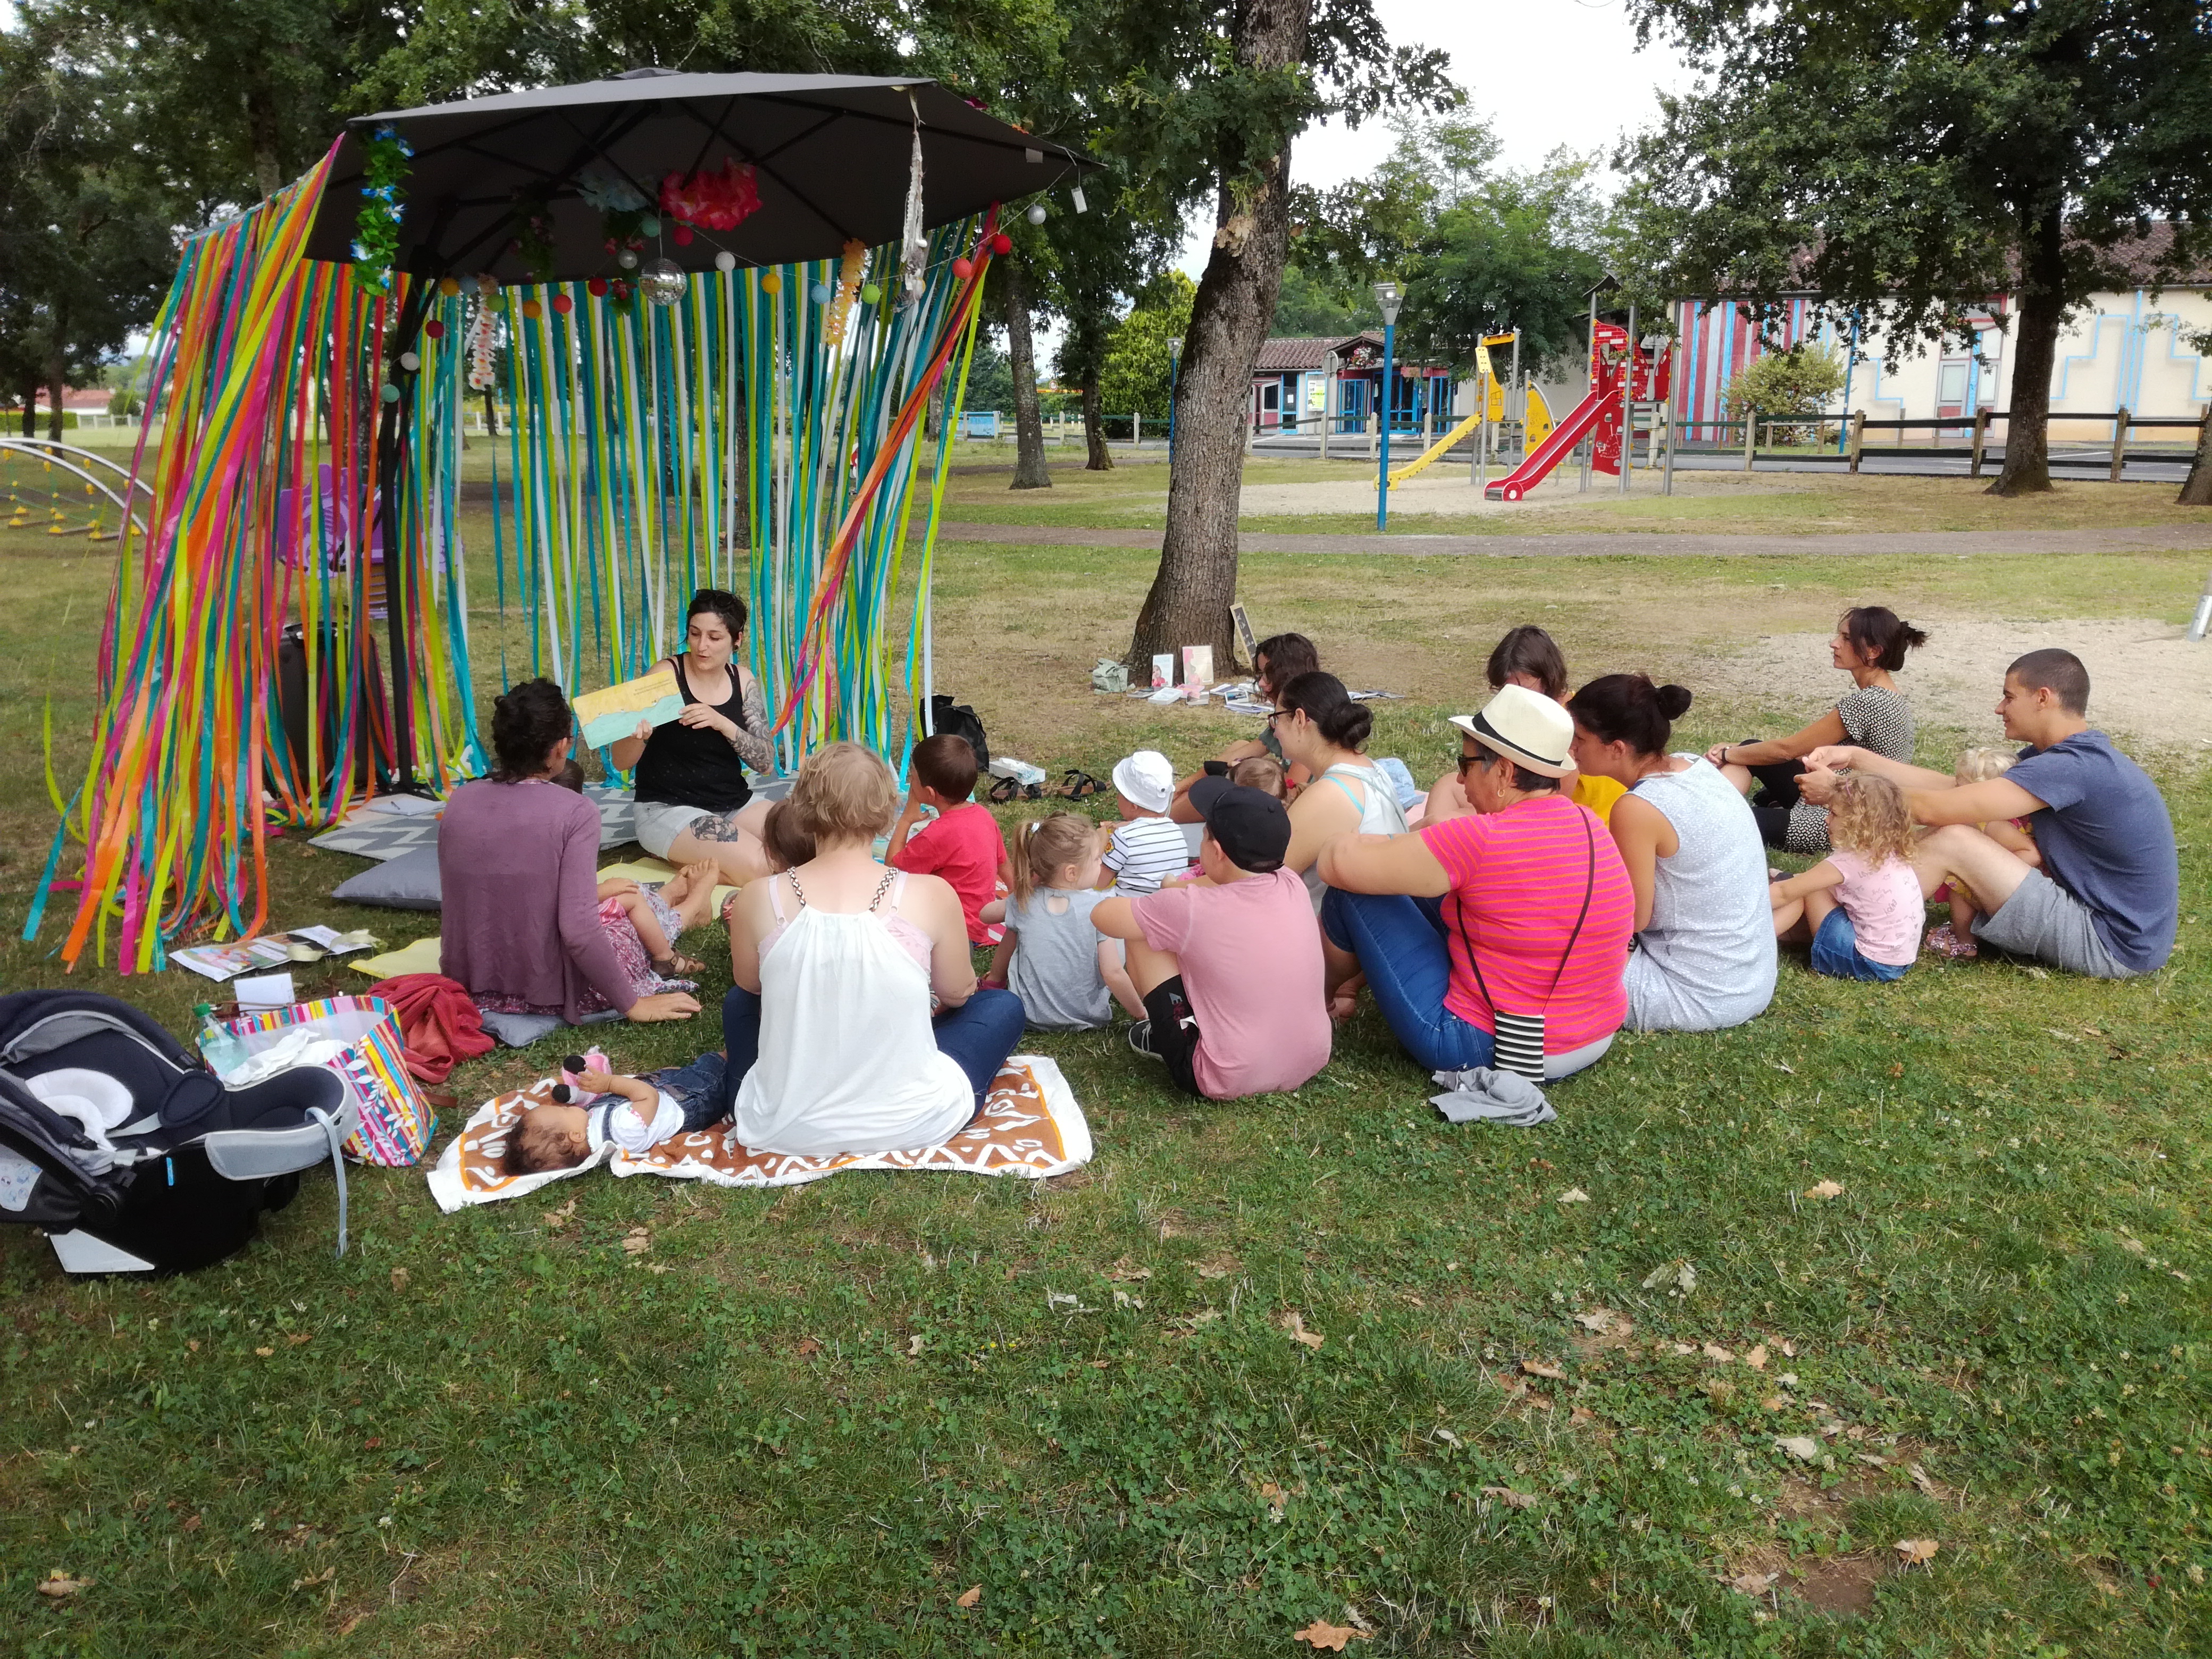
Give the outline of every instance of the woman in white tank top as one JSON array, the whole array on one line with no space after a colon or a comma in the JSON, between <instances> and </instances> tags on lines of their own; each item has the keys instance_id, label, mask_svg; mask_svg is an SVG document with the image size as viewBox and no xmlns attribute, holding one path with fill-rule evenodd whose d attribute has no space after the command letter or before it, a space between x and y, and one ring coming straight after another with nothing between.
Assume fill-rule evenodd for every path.
<instances>
[{"instance_id":1,"label":"woman in white tank top","mask_svg":"<svg viewBox=\"0 0 2212 1659\"><path fill-rule=\"evenodd\" d=\"M1391 780L1363 751L1372 725L1370 712L1351 698L1337 677L1317 670L1290 680L1278 695L1279 710L1269 720L1288 763L1304 765L1312 779L1289 805L1293 836L1285 866L1301 873L1317 913L1325 888L1315 866L1323 845L1345 834L1396 835L1408 828Z\"/></svg>"},{"instance_id":2,"label":"woman in white tank top","mask_svg":"<svg viewBox=\"0 0 2212 1659\"><path fill-rule=\"evenodd\" d=\"M728 906L734 986L724 1002L725 1035L738 1139L755 1150L799 1155L878 1152L926 1146L945 1139L969 1121L1024 1027L1023 1005L1011 992L977 988L959 899L938 877L894 872L872 858L872 841L891 826L898 805L895 777L876 755L855 744L833 744L806 759L791 793L791 810L817 845L811 861L747 885Z\"/></svg>"}]
</instances>

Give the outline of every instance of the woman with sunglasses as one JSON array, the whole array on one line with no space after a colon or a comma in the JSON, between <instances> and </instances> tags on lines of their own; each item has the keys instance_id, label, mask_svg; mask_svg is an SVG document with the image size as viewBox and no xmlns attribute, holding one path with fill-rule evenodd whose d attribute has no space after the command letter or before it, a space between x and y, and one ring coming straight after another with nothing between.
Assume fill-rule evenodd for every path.
<instances>
[{"instance_id":1,"label":"woman with sunglasses","mask_svg":"<svg viewBox=\"0 0 2212 1659\"><path fill-rule=\"evenodd\" d=\"M1565 709L1541 693L1508 684L1476 715L1455 717L1463 747L1458 772L1468 811L1395 837L1345 835L1323 848L1318 866L1329 888L1321 916L1331 998L1362 972L1399 1043L1426 1071L1498 1066L1501 1016L1514 1023L1547 1078L1566 1077L1601 1058L1627 1012L1622 978L1632 922L1633 891L1614 843L1594 813L1563 795L1559 780L1570 770L1573 726Z\"/></svg>"},{"instance_id":2,"label":"woman with sunglasses","mask_svg":"<svg viewBox=\"0 0 2212 1659\"><path fill-rule=\"evenodd\" d=\"M1267 720L1287 765L1302 768L1311 781L1289 804L1292 837L1284 866L1302 875L1317 913L1326 888L1314 866L1323 845L1345 835L1391 836L1404 832L1408 825L1393 782L1363 751L1373 725L1370 710L1350 697L1343 684L1333 674L1315 671L1291 678L1278 693L1279 707Z\"/></svg>"}]
</instances>

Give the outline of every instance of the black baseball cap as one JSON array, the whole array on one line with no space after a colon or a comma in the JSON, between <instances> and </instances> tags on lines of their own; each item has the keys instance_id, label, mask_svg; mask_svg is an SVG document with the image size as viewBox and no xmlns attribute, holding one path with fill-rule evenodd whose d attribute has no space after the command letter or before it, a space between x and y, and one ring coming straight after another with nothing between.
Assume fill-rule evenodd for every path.
<instances>
[{"instance_id":1,"label":"black baseball cap","mask_svg":"<svg viewBox=\"0 0 2212 1659\"><path fill-rule=\"evenodd\" d=\"M1203 776L1193 783L1187 797L1203 818L1206 828L1232 864L1254 875L1270 873L1281 868L1291 839L1291 828L1284 803L1263 791L1233 783L1224 776Z\"/></svg>"}]
</instances>

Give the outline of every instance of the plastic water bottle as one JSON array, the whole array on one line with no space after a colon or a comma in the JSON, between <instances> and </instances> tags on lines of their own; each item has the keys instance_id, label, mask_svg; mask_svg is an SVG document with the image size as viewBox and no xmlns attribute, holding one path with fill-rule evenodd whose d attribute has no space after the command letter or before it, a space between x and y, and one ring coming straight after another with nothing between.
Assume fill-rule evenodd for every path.
<instances>
[{"instance_id":1,"label":"plastic water bottle","mask_svg":"<svg viewBox=\"0 0 2212 1659\"><path fill-rule=\"evenodd\" d=\"M194 1010L200 1021L198 1045L202 1058L220 1079L240 1068L248 1057L242 1042L214 1018L211 1004L200 1004Z\"/></svg>"}]
</instances>

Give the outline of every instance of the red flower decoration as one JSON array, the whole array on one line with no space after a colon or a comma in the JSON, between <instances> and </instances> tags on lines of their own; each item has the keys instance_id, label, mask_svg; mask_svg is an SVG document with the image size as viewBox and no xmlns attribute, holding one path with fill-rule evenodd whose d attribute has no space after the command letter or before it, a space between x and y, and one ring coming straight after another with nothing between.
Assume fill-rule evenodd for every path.
<instances>
[{"instance_id":1,"label":"red flower decoration","mask_svg":"<svg viewBox=\"0 0 2212 1659\"><path fill-rule=\"evenodd\" d=\"M753 167L730 157L719 171L702 169L687 178L672 171L664 180L659 198L661 211L678 223L711 231L731 231L761 206Z\"/></svg>"}]
</instances>

